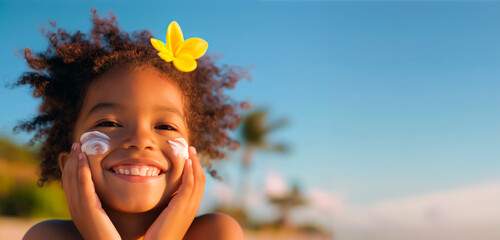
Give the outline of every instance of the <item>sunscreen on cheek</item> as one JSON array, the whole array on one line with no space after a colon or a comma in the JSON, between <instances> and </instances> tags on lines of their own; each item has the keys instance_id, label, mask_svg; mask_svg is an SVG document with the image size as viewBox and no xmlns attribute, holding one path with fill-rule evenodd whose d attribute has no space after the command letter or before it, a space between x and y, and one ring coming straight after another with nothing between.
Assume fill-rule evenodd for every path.
<instances>
[{"instance_id":1,"label":"sunscreen on cheek","mask_svg":"<svg viewBox=\"0 0 500 240\"><path fill-rule=\"evenodd\" d=\"M168 142L173 150L174 154L174 155L182 157L183 159L187 159L189 158L188 147L187 141L183 138L177 138L173 140L168 140Z\"/></svg>"},{"instance_id":2,"label":"sunscreen on cheek","mask_svg":"<svg viewBox=\"0 0 500 240\"><path fill-rule=\"evenodd\" d=\"M82 144L82 148L81 146L82 151L89 155L94 155L103 154L107 152L109 150L110 146L110 138L105 134L98 131L94 131L90 132L87 132L81 135L80 141Z\"/></svg>"}]
</instances>

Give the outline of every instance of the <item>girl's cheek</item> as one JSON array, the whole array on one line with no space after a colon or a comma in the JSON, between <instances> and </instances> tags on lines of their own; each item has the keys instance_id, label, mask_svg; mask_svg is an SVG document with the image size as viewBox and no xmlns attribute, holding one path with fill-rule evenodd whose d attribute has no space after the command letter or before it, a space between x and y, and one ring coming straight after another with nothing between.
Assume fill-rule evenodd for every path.
<instances>
[{"instance_id":1,"label":"girl's cheek","mask_svg":"<svg viewBox=\"0 0 500 240\"><path fill-rule=\"evenodd\" d=\"M109 151L110 147L110 141L111 139L105 134L101 132L97 131L94 131L90 132L83 133L80 139L82 152L84 152L88 155L102 155Z\"/></svg>"},{"instance_id":2,"label":"girl's cheek","mask_svg":"<svg viewBox=\"0 0 500 240\"><path fill-rule=\"evenodd\" d=\"M189 158L188 147L187 141L183 138L175 138L177 139L169 140L168 141L172 149L175 156L179 156L183 159L187 159Z\"/></svg>"}]
</instances>

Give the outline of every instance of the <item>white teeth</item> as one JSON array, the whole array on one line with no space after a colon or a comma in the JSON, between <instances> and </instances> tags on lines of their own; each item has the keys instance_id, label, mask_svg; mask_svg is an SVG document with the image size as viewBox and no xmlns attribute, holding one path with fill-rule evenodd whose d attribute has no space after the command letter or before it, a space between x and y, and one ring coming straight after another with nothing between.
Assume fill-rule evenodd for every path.
<instances>
[{"instance_id":1,"label":"white teeth","mask_svg":"<svg viewBox=\"0 0 500 240\"><path fill-rule=\"evenodd\" d=\"M124 175L143 176L156 176L160 175L161 171L161 170L155 167L147 166L139 166L135 167L126 166L122 167L115 167L111 170L115 173Z\"/></svg>"}]
</instances>

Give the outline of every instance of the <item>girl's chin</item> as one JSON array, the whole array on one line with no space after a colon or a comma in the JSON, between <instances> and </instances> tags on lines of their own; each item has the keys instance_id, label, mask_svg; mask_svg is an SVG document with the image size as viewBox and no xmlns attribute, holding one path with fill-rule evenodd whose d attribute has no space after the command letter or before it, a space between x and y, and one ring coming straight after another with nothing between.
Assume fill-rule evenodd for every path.
<instances>
[{"instance_id":1,"label":"girl's chin","mask_svg":"<svg viewBox=\"0 0 500 240\"><path fill-rule=\"evenodd\" d=\"M165 208L167 204L167 203L162 204L161 205L162 201L143 201L131 199L129 199L126 201L121 200L109 202L106 203L105 208L107 210L111 210L123 213L133 213L135 214L140 213L144 213L152 211L161 210Z\"/></svg>"},{"instance_id":2,"label":"girl's chin","mask_svg":"<svg viewBox=\"0 0 500 240\"><path fill-rule=\"evenodd\" d=\"M128 188L127 191L123 191L109 190L107 192L99 194L102 204L108 209L112 209L119 212L128 213L143 213L154 210L160 209L164 209L168 203L168 194L164 192L162 194L158 191L151 191L154 189L134 189Z\"/></svg>"}]
</instances>

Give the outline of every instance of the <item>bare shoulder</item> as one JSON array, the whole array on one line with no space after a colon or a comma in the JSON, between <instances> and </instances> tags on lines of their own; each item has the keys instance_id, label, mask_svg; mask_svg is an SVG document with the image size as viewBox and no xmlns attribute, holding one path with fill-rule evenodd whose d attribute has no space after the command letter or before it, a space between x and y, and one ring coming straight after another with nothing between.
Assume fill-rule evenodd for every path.
<instances>
[{"instance_id":1,"label":"bare shoulder","mask_svg":"<svg viewBox=\"0 0 500 240\"><path fill-rule=\"evenodd\" d=\"M82 239L77 229L71 220L48 220L36 224L29 229L24 236L23 240L54 239L54 240L63 239Z\"/></svg>"},{"instance_id":2,"label":"bare shoulder","mask_svg":"<svg viewBox=\"0 0 500 240\"><path fill-rule=\"evenodd\" d=\"M193 240L214 239L223 240L228 239L235 240L244 239L243 232L238 222L228 215L220 213L210 213L195 218L184 238L186 240Z\"/></svg>"}]
</instances>

